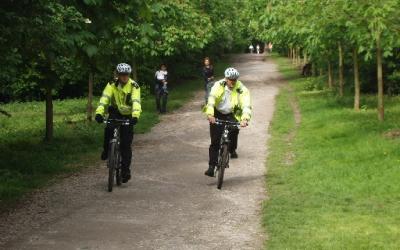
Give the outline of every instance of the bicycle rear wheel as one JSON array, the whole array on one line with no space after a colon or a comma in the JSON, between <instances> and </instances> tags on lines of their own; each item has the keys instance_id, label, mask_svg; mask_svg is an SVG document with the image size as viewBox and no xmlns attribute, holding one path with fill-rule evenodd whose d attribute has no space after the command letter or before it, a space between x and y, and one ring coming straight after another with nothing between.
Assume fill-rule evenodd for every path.
<instances>
[{"instance_id":1,"label":"bicycle rear wheel","mask_svg":"<svg viewBox=\"0 0 400 250\"><path fill-rule=\"evenodd\" d=\"M109 172L108 181L108 191L111 192L112 192L114 183L114 176L117 159L116 148L116 144L117 143L113 142L109 144L108 165Z\"/></svg>"},{"instance_id":2,"label":"bicycle rear wheel","mask_svg":"<svg viewBox=\"0 0 400 250\"><path fill-rule=\"evenodd\" d=\"M222 188L223 181L225 169L227 167L229 159L228 145L226 144L224 144L221 149L220 152L218 166L218 173L217 180L218 178L217 184L217 188L220 189Z\"/></svg>"}]
</instances>

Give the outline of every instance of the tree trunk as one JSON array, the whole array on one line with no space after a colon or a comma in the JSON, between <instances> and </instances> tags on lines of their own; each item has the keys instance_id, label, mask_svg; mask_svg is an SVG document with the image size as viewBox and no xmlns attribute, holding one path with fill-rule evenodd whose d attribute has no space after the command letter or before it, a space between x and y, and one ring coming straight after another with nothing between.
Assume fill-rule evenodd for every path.
<instances>
[{"instance_id":1,"label":"tree trunk","mask_svg":"<svg viewBox=\"0 0 400 250\"><path fill-rule=\"evenodd\" d=\"M134 81L138 81L137 67L136 58L133 58L132 63L132 77Z\"/></svg>"},{"instance_id":2,"label":"tree trunk","mask_svg":"<svg viewBox=\"0 0 400 250\"><path fill-rule=\"evenodd\" d=\"M296 54L296 52L294 48L292 50L292 64L295 64Z\"/></svg>"},{"instance_id":3,"label":"tree trunk","mask_svg":"<svg viewBox=\"0 0 400 250\"><path fill-rule=\"evenodd\" d=\"M311 66L312 72L312 76L315 76L313 77L317 76L317 69L316 71L317 67L317 64L316 63L312 63L312 68Z\"/></svg>"},{"instance_id":4,"label":"tree trunk","mask_svg":"<svg viewBox=\"0 0 400 250\"><path fill-rule=\"evenodd\" d=\"M321 68L319 68L319 76L323 76L323 69Z\"/></svg>"},{"instance_id":5,"label":"tree trunk","mask_svg":"<svg viewBox=\"0 0 400 250\"><path fill-rule=\"evenodd\" d=\"M383 97L384 99L383 92L383 77L382 60L382 56L381 39L380 34L377 38L376 42L377 48L377 69L378 89L378 117L380 121L384 121L384 102Z\"/></svg>"},{"instance_id":6,"label":"tree trunk","mask_svg":"<svg viewBox=\"0 0 400 250\"><path fill-rule=\"evenodd\" d=\"M87 111L87 119L88 121L92 121L93 107L92 103L93 101L93 80L94 76L92 68L89 73L88 86L88 94Z\"/></svg>"},{"instance_id":7,"label":"tree trunk","mask_svg":"<svg viewBox=\"0 0 400 250\"><path fill-rule=\"evenodd\" d=\"M301 67L302 63L302 50L303 49L299 48L298 59L298 63Z\"/></svg>"},{"instance_id":8,"label":"tree trunk","mask_svg":"<svg viewBox=\"0 0 400 250\"><path fill-rule=\"evenodd\" d=\"M296 57L297 55L296 60L296 65L299 66L300 64L300 49L301 48L297 47L297 50Z\"/></svg>"},{"instance_id":9,"label":"tree trunk","mask_svg":"<svg viewBox=\"0 0 400 250\"><path fill-rule=\"evenodd\" d=\"M333 75L332 66L331 62L328 62L328 85L329 89L332 89L333 87Z\"/></svg>"},{"instance_id":10,"label":"tree trunk","mask_svg":"<svg viewBox=\"0 0 400 250\"><path fill-rule=\"evenodd\" d=\"M360 111L360 85L359 72L358 53L356 48L353 48L353 55L354 73L354 82L355 86L354 101L354 110L356 111Z\"/></svg>"},{"instance_id":11,"label":"tree trunk","mask_svg":"<svg viewBox=\"0 0 400 250\"><path fill-rule=\"evenodd\" d=\"M46 86L46 90L45 88L46 94L46 130L45 141L50 142L53 138L53 116L52 89L50 86Z\"/></svg>"},{"instance_id":12,"label":"tree trunk","mask_svg":"<svg viewBox=\"0 0 400 250\"><path fill-rule=\"evenodd\" d=\"M339 51L339 95L342 97L344 94L344 74L343 51L342 45L339 41L338 47Z\"/></svg>"}]
</instances>

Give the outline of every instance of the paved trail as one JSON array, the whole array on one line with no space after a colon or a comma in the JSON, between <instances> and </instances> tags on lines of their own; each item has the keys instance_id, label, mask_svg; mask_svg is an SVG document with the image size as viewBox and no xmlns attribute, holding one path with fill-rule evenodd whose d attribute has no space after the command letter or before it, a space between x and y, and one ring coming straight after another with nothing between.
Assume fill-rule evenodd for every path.
<instances>
[{"instance_id":1,"label":"paved trail","mask_svg":"<svg viewBox=\"0 0 400 250\"><path fill-rule=\"evenodd\" d=\"M241 74L241 79L250 90L252 95L254 114L250 127L241 130L239 137L239 159L231 160L231 167L227 170L223 190L217 190L215 178L205 177L203 173L207 166L209 139L208 124L199 111L204 97L199 93L193 100L178 111L164 116L163 120L148 134L135 136L134 145L134 162L133 179L126 185L116 188L112 194L105 191L106 177L107 172L104 166L93 168L37 193L18 209L6 217L0 219L0 248L9 249L145 249L262 249L265 238L261 225L261 204L265 197L265 187L264 183L267 134L267 129L274 110L274 98L278 91L279 76L273 63L269 61L263 61L263 55L239 55L234 63Z\"/></svg>"}]
</instances>

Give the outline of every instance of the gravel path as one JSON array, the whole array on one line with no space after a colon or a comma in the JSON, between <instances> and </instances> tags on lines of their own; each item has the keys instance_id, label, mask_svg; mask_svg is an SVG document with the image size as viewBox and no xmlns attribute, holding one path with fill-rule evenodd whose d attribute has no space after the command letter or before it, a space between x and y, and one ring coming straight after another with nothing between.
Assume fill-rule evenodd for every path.
<instances>
[{"instance_id":1,"label":"gravel path","mask_svg":"<svg viewBox=\"0 0 400 250\"><path fill-rule=\"evenodd\" d=\"M265 160L267 151L266 144L268 137L267 131L274 109L274 98L277 93L280 78L275 65L269 61L263 61L263 55L239 55L234 63L241 73L241 79L251 92L254 110L254 116L250 127L241 130L239 137L239 158L231 161L231 167L226 171L223 190L216 189L216 179L204 176L203 173L207 166L209 139L208 123L199 111L203 100L203 93L198 93L194 99L178 111L163 117L162 121L148 134L136 136L134 142L134 159L133 180L110 193L105 190L107 172L105 166L93 167L36 193L8 215L3 215L0 219L0 248L7 249L144 249L262 249L265 238L261 223L261 204L265 197Z\"/></svg>"}]
</instances>

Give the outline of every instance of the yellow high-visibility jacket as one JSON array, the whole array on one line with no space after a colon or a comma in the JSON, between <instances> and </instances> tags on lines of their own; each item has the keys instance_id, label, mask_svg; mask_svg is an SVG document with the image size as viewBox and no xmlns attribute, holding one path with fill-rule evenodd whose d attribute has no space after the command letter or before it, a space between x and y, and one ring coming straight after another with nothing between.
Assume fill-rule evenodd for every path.
<instances>
[{"instance_id":1,"label":"yellow high-visibility jacket","mask_svg":"<svg viewBox=\"0 0 400 250\"><path fill-rule=\"evenodd\" d=\"M250 120L252 111L250 94L248 89L243 85L241 81L237 81L234 87L231 91L230 100L229 100L232 111L237 121ZM225 78L216 82L213 86L210 92L205 112L209 116L214 116L214 108L218 109L218 105L224 100L225 96L225 91L227 87L226 84L227 84Z\"/></svg>"},{"instance_id":2,"label":"yellow high-visibility jacket","mask_svg":"<svg viewBox=\"0 0 400 250\"><path fill-rule=\"evenodd\" d=\"M104 116L105 112L109 105L116 107L122 115L130 115L130 114L134 117L139 118L142 111L141 106L141 102L140 87L136 82L131 79L122 87L118 83L112 82L108 83L103 92L98 108L96 109L96 113Z\"/></svg>"}]
</instances>

